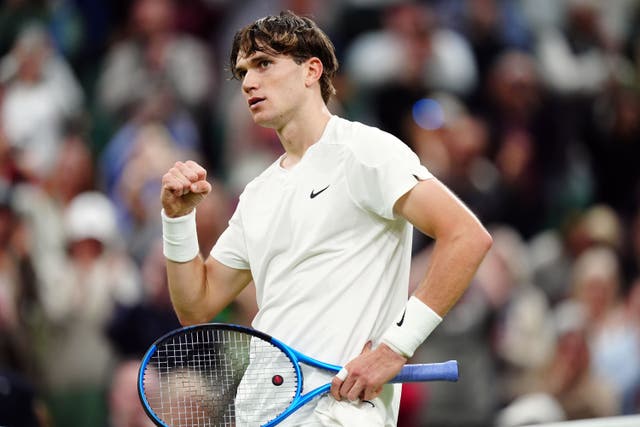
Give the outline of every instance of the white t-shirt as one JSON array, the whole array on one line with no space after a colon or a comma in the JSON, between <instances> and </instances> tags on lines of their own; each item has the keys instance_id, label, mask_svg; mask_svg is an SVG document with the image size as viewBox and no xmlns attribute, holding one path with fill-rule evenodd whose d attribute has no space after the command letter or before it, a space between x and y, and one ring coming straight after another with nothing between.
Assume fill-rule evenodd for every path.
<instances>
[{"instance_id":1,"label":"white t-shirt","mask_svg":"<svg viewBox=\"0 0 640 427\"><path fill-rule=\"evenodd\" d=\"M412 235L412 225L392 212L395 202L419 181L433 177L408 147L394 136L375 128L333 116L328 123L319 141L311 146L293 169L282 169L279 159L246 186L228 226L212 250L211 255L223 264L236 269L250 269L257 289L258 314L253 321L253 327L273 336L309 356L328 363L343 365L359 354L367 341L372 340L375 345L386 328L401 311L407 302ZM332 375L305 368L304 386L306 392L331 380ZM390 407L393 417L397 417L398 387Z\"/></svg>"}]
</instances>

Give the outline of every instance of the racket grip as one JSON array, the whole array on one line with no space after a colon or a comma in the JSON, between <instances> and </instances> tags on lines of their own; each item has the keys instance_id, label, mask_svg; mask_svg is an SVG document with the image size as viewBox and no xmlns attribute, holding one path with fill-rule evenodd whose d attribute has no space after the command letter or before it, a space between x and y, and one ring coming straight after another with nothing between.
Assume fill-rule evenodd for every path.
<instances>
[{"instance_id":1,"label":"racket grip","mask_svg":"<svg viewBox=\"0 0 640 427\"><path fill-rule=\"evenodd\" d=\"M454 382L458 380L458 364L456 360L449 360L449 361L438 363L405 365L398 375L389 382L393 383L416 382L429 381L450 381Z\"/></svg>"}]
</instances>

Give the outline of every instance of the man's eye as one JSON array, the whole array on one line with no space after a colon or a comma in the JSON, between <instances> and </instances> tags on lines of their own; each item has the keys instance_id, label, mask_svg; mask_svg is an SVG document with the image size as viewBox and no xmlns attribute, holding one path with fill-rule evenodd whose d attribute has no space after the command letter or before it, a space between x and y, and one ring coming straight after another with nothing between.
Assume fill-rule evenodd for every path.
<instances>
[{"instance_id":1,"label":"man's eye","mask_svg":"<svg viewBox=\"0 0 640 427\"><path fill-rule=\"evenodd\" d=\"M262 68L267 68L271 63L272 62L268 60L264 60L260 62L259 65Z\"/></svg>"}]
</instances>

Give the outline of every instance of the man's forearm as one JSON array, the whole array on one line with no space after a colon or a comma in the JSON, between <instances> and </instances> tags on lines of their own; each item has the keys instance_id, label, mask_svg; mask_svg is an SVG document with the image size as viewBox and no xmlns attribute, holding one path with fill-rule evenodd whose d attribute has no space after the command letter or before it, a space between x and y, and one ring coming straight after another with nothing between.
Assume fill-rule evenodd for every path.
<instances>
[{"instance_id":1,"label":"man's forearm","mask_svg":"<svg viewBox=\"0 0 640 427\"><path fill-rule=\"evenodd\" d=\"M206 278L206 272L205 263L199 254L196 258L188 262L182 263L175 262L167 259L166 264L170 296L174 309L179 320L182 325L201 323L208 321L217 313L212 313L209 307L208 288Z\"/></svg>"},{"instance_id":2,"label":"man's forearm","mask_svg":"<svg viewBox=\"0 0 640 427\"><path fill-rule=\"evenodd\" d=\"M455 235L450 238L437 239L429 261L429 265L425 277L413 294L442 317L451 309L466 290L473 278L479 266L491 245L491 238L483 228L472 228L466 231L461 230Z\"/></svg>"},{"instance_id":3,"label":"man's forearm","mask_svg":"<svg viewBox=\"0 0 640 427\"><path fill-rule=\"evenodd\" d=\"M467 221L454 229L453 233L444 233L436 242L425 277L396 320L391 323L381 338L381 342L392 348L395 352L409 358L440 323L442 319L464 293L491 244L491 239L487 232L475 221Z\"/></svg>"},{"instance_id":4,"label":"man's forearm","mask_svg":"<svg viewBox=\"0 0 640 427\"><path fill-rule=\"evenodd\" d=\"M175 310L181 323L185 325L208 322L230 304L252 280L251 270L236 269L226 266L210 256L205 259L199 255L191 261L180 263L167 260L167 270L171 299Z\"/></svg>"}]
</instances>

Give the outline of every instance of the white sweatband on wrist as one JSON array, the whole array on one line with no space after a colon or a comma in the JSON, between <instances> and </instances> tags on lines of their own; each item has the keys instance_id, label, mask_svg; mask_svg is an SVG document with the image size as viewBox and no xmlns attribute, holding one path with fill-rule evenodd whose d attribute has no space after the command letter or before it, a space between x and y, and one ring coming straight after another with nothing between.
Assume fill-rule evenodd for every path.
<instances>
[{"instance_id":1,"label":"white sweatband on wrist","mask_svg":"<svg viewBox=\"0 0 640 427\"><path fill-rule=\"evenodd\" d=\"M438 314L416 297L412 296L408 301L403 312L398 318L385 332L382 336L381 341L397 353L407 358L412 357L415 351L440 323L442 319Z\"/></svg>"},{"instance_id":2,"label":"white sweatband on wrist","mask_svg":"<svg viewBox=\"0 0 640 427\"><path fill-rule=\"evenodd\" d=\"M199 247L196 226L196 216L195 209L187 215L173 218L167 216L163 208L161 212L162 222L163 244L163 252L165 257L170 260L176 262L185 262L193 260L199 253Z\"/></svg>"}]
</instances>

